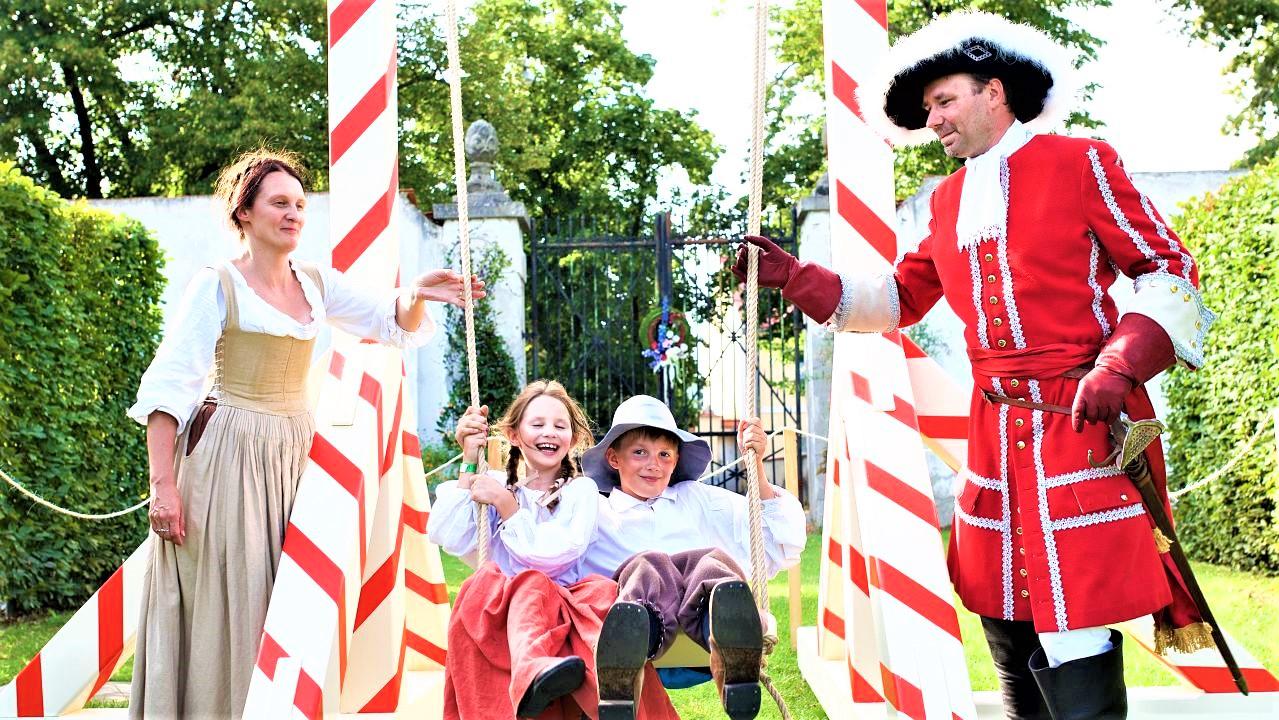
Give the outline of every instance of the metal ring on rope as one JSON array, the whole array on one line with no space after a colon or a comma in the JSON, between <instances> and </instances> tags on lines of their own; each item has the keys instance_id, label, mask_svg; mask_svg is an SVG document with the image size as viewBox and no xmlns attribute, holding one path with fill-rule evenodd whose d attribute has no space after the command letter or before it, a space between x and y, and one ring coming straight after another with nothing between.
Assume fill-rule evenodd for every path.
<instances>
[{"instance_id":1,"label":"metal ring on rope","mask_svg":"<svg viewBox=\"0 0 1279 720\"><path fill-rule=\"evenodd\" d=\"M456 0L448 0L446 15L448 69L446 73L450 88L450 104L459 235L459 250L463 280L464 320L471 407L480 407L474 317L474 303L471 284L472 268L470 251L468 193L466 178L461 93L462 70L460 60L459 39ZM488 508L477 502L477 520L478 564L482 565L489 556L490 526ZM486 458L481 454L476 472L483 472L486 467Z\"/></svg>"}]
</instances>

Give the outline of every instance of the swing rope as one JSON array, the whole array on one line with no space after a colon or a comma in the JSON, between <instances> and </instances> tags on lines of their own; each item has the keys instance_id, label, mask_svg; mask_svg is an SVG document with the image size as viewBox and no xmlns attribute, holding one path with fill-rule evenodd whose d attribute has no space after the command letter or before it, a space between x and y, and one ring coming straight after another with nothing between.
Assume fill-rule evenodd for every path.
<instances>
[{"instance_id":1,"label":"swing rope","mask_svg":"<svg viewBox=\"0 0 1279 720\"><path fill-rule=\"evenodd\" d=\"M471 406L478 408L480 404L474 319L474 304L471 281L472 271L470 247L468 193L465 163L461 83L463 76L460 60L459 39L456 0L448 0L446 14L448 68L445 74L450 87L450 105L458 220L459 248L463 288L465 337ZM478 564L482 565L488 558L490 535L489 513L484 505L477 503L477 519ZM486 457L481 453L477 473L486 470Z\"/></svg>"},{"instance_id":2,"label":"swing rope","mask_svg":"<svg viewBox=\"0 0 1279 720\"><path fill-rule=\"evenodd\" d=\"M752 116L753 120L750 159L747 229L750 235L759 235L761 230L763 168L764 124L768 5L767 0L755 0L755 21ZM747 494L751 560L751 590L757 605L763 613L770 613L762 525L762 506L757 456L753 449L746 452ZM758 247L748 244L748 267L746 289L746 391L745 404L747 417L758 417L758 339L759 317L758 278ZM791 720L789 710L767 671L767 659L778 642L775 621L769 623L766 632L759 676L762 685L773 699L785 720Z\"/></svg>"}]
</instances>

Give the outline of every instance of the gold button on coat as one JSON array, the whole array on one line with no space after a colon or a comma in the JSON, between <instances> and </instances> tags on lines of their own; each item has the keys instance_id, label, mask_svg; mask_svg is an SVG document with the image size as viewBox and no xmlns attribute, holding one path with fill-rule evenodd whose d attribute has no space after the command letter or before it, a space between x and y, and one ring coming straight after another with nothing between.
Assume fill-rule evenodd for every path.
<instances>
[{"instance_id":1,"label":"gold button on coat","mask_svg":"<svg viewBox=\"0 0 1279 720\"><path fill-rule=\"evenodd\" d=\"M1022 568L1019 572L1021 577L1027 577L1028 574L1026 569Z\"/></svg>"},{"instance_id":2,"label":"gold button on coat","mask_svg":"<svg viewBox=\"0 0 1279 720\"><path fill-rule=\"evenodd\" d=\"M1002 326L1003 322L1001 317L995 317L992 322L996 326Z\"/></svg>"},{"instance_id":3,"label":"gold button on coat","mask_svg":"<svg viewBox=\"0 0 1279 720\"><path fill-rule=\"evenodd\" d=\"M994 296L993 296L989 298L989 300L990 304L994 305L999 303L999 298Z\"/></svg>"},{"instance_id":4,"label":"gold button on coat","mask_svg":"<svg viewBox=\"0 0 1279 720\"><path fill-rule=\"evenodd\" d=\"M1022 427L1024 424L1024 419L1020 418L1016 418L1014 422L1017 427Z\"/></svg>"},{"instance_id":5,"label":"gold button on coat","mask_svg":"<svg viewBox=\"0 0 1279 720\"><path fill-rule=\"evenodd\" d=\"M1022 535L1023 531L1021 527L1017 527L1016 529L1015 527L1015 533L1018 535Z\"/></svg>"},{"instance_id":6,"label":"gold button on coat","mask_svg":"<svg viewBox=\"0 0 1279 720\"><path fill-rule=\"evenodd\" d=\"M1017 449L1021 450L1025 448L1027 444L1023 441L1018 441L1016 444Z\"/></svg>"},{"instance_id":7,"label":"gold button on coat","mask_svg":"<svg viewBox=\"0 0 1279 720\"><path fill-rule=\"evenodd\" d=\"M1007 343L1008 342L1004 339L999 339L997 342L998 347L1002 348L1006 347Z\"/></svg>"},{"instance_id":8,"label":"gold button on coat","mask_svg":"<svg viewBox=\"0 0 1279 720\"><path fill-rule=\"evenodd\" d=\"M1019 380L1014 378L1010 382L1010 386L1014 388L1018 388L1020 384Z\"/></svg>"},{"instance_id":9,"label":"gold button on coat","mask_svg":"<svg viewBox=\"0 0 1279 720\"><path fill-rule=\"evenodd\" d=\"M1026 598L1030 595L1027 589L1023 589L1020 591L1021 597Z\"/></svg>"},{"instance_id":10,"label":"gold button on coat","mask_svg":"<svg viewBox=\"0 0 1279 720\"><path fill-rule=\"evenodd\" d=\"M997 277L993 274L989 275L988 274L987 281L991 283L997 282L996 281Z\"/></svg>"},{"instance_id":11,"label":"gold button on coat","mask_svg":"<svg viewBox=\"0 0 1279 720\"><path fill-rule=\"evenodd\" d=\"M994 257L991 253L986 253L984 256L984 260L988 262L993 261Z\"/></svg>"}]
</instances>

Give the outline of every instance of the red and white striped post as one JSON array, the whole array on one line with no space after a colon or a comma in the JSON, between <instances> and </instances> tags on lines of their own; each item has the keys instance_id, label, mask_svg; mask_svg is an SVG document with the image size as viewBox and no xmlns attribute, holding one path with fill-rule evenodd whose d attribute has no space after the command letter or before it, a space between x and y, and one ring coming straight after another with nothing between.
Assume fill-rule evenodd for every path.
<instances>
[{"instance_id":1,"label":"red and white striped post","mask_svg":"<svg viewBox=\"0 0 1279 720\"><path fill-rule=\"evenodd\" d=\"M912 718L972 718L976 716L952 597L914 403L914 394L900 333L881 335L839 334L835 340L832 380L833 400L829 467L835 468L828 479L824 543L828 553L819 602L821 654L828 658L843 650L849 662L853 703L885 701L898 712ZM831 223L832 259L836 269L856 273L888 272L898 252L894 221L893 151L862 121L855 97L858 77L876 67L888 50L886 1L882 0L825 0L823 4L827 81L827 123L832 211ZM837 630L843 629L844 643L837 642Z\"/></svg>"}]
</instances>

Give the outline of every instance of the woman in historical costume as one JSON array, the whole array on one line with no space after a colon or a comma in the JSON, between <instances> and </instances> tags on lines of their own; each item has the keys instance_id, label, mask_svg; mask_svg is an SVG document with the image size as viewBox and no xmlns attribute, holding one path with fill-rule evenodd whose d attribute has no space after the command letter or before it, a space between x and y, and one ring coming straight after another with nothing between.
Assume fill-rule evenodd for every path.
<instances>
[{"instance_id":1,"label":"woman in historical costume","mask_svg":"<svg viewBox=\"0 0 1279 720\"><path fill-rule=\"evenodd\" d=\"M450 270L427 271L407 287L373 295L357 287L333 269L311 266L292 259L304 226L307 201L300 164L294 154L261 150L246 154L223 171L216 185L230 225L240 235L242 255L197 272L151 365L144 374L130 416L146 425L152 499L149 519L157 538L143 592L130 710L131 718L239 718L243 711L289 517L315 430L305 389L315 337L325 321L357 336L402 348L419 347L433 332L425 301L461 303L463 278ZM211 375L212 389L206 398L206 381ZM475 298L485 296L477 283Z\"/></svg>"}]
</instances>

